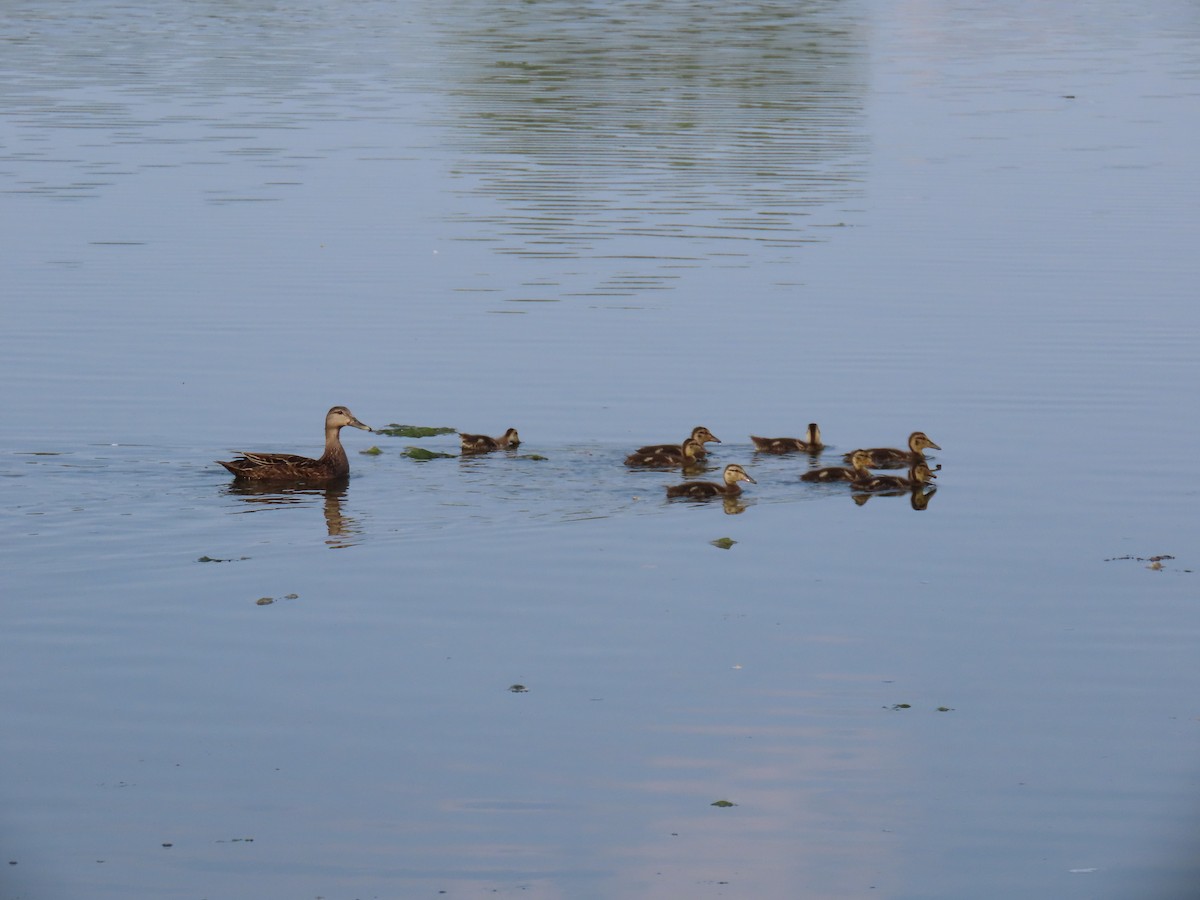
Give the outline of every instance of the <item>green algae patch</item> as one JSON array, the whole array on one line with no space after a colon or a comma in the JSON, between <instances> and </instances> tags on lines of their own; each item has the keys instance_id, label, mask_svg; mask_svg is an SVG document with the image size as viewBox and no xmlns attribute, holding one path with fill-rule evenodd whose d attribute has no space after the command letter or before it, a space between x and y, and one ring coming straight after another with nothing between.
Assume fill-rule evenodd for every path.
<instances>
[{"instance_id":1,"label":"green algae patch","mask_svg":"<svg viewBox=\"0 0 1200 900\"><path fill-rule=\"evenodd\" d=\"M737 804L727 800L719 800L709 804L712 806L722 808L727 808L737 806Z\"/></svg>"},{"instance_id":2,"label":"green algae patch","mask_svg":"<svg viewBox=\"0 0 1200 900\"><path fill-rule=\"evenodd\" d=\"M418 447L408 447L400 454L415 460L424 461L440 458L454 458L454 454L433 451Z\"/></svg>"},{"instance_id":3,"label":"green algae patch","mask_svg":"<svg viewBox=\"0 0 1200 900\"><path fill-rule=\"evenodd\" d=\"M723 537L709 542L717 548L728 550L738 542L728 537Z\"/></svg>"},{"instance_id":4,"label":"green algae patch","mask_svg":"<svg viewBox=\"0 0 1200 900\"><path fill-rule=\"evenodd\" d=\"M365 455L380 455L383 451L376 445L374 445L369 448L359 451L360 454Z\"/></svg>"},{"instance_id":5,"label":"green algae patch","mask_svg":"<svg viewBox=\"0 0 1200 900\"><path fill-rule=\"evenodd\" d=\"M429 427L392 423L384 427L374 429L374 433L395 437L420 438L457 433L456 428L446 427Z\"/></svg>"}]
</instances>

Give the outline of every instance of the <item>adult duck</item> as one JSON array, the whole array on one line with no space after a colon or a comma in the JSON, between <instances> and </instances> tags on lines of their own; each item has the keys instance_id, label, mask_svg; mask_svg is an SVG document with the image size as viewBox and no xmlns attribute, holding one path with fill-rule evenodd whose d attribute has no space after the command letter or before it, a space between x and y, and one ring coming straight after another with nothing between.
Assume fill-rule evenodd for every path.
<instances>
[{"instance_id":1,"label":"adult duck","mask_svg":"<svg viewBox=\"0 0 1200 900\"><path fill-rule=\"evenodd\" d=\"M460 433L461 452L465 454L485 453L503 449L514 449L521 443L516 428L509 428L503 435L494 438L487 435L483 435Z\"/></svg>"},{"instance_id":2,"label":"adult duck","mask_svg":"<svg viewBox=\"0 0 1200 900\"><path fill-rule=\"evenodd\" d=\"M325 449L321 457L314 459L292 454L243 452L240 457L230 461L217 461L233 474L237 482L325 484L346 479L349 473L349 462L340 440L340 430L346 426L371 431L370 427L359 421L346 406L333 406L325 417Z\"/></svg>"},{"instance_id":3,"label":"adult duck","mask_svg":"<svg viewBox=\"0 0 1200 900\"><path fill-rule=\"evenodd\" d=\"M899 468L917 462L925 462L925 456L923 450L928 449L943 449L931 440L924 432L916 431L911 434L908 441L908 450L893 448L869 448L864 451L870 455L870 465L883 468ZM852 454L847 454L843 457L849 461Z\"/></svg>"},{"instance_id":4,"label":"adult duck","mask_svg":"<svg viewBox=\"0 0 1200 900\"><path fill-rule=\"evenodd\" d=\"M700 457L706 456L706 452L703 445L708 442L721 443L720 439L715 436L705 426L697 426L691 432L689 439L697 442L701 447ZM650 454L662 451L671 452L682 452L682 444L661 444L657 445L650 445L639 448L636 452L642 454Z\"/></svg>"},{"instance_id":5,"label":"adult duck","mask_svg":"<svg viewBox=\"0 0 1200 900\"><path fill-rule=\"evenodd\" d=\"M804 439L791 437L769 438L750 435L756 451L766 453L781 454L795 452L817 452L824 448L819 427L816 423L809 423Z\"/></svg>"},{"instance_id":6,"label":"adult duck","mask_svg":"<svg viewBox=\"0 0 1200 900\"><path fill-rule=\"evenodd\" d=\"M872 477L870 470L870 457L866 450L856 450L851 455L851 467L830 467L815 469L803 473L800 477L801 481L823 483L843 481L864 481Z\"/></svg>"},{"instance_id":7,"label":"adult duck","mask_svg":"<svg viewBox=\"0 0 1200 900\"><path fill-rule=\"evenodd\" d=\"M739 464L734 463L726 466L723 473L723 483L695 481L668 486L666 495L670 498L684 498L703 499L717 497L735 497L743 493L739 482L757 483Z\"/></svg>"}]
</instances>

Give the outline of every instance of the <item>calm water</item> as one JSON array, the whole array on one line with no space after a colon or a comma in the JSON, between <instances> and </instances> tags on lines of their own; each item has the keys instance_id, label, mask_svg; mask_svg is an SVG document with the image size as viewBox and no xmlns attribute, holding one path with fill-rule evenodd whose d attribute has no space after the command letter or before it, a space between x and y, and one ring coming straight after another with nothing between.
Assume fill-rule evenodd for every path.
<instances>
[{"instance_id":1,"label":"calm water","mask_svg":"<svg viewBox=\"0 0 1200 900\"><path fill-rule=\"evenodd\" d=\"M810 897L1193 898L1200 800L1196 490L1180 453L1198 443L1200 17L1193 4L870 4L296 3L14 3L0 21L0 232L5 251L0 611L0 898ZM215 462L241 449L319 453L321 415L338 402L375 427L404 422L524 436L520 451L477 459L408 460L408 445L455 453L454 439L345 434L354 474L344 491L238 492ZM919 427L941 445L938 489L926 506L798 482L808 458L755 456L748 434L800 434L809 420L822 424L828 465L854 446L897 444ZM622 458L639 444L679 439L700 422L720 436L712 467L742 461L757 480L736 505L666 502L675 473L627 471Z\"/></svg>"}]
</instances>

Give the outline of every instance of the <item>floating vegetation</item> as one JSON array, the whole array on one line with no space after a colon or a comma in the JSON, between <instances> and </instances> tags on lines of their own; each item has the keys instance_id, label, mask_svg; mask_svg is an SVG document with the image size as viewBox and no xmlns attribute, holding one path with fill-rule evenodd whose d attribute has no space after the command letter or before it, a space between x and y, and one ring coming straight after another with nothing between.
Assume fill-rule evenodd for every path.
<instances>
[{"instance_id":1,"label":"floating vegetation","mask_svg":"<svg viewBox=\"0 0 1200 900\"><path fill-rule=\"evenodd\" d=\"M737 804L727 800L719 800L709 804L712 806L722 808L727 808L737 806Z\"/></svg>"},{"instance_id":2,"label":"floating vegetation","mask_svg":"<svg viewBox=\"0 0 1200 900\"><path fill-rule=\"evenodd\" d=\"M250 559L250 557L245 556L234 558L215 558L205 555L198 558L196 562L207 563L218 563L232 561L241 561Z\"/></svg>"},{"instance_id":3,"label":"floating vegetation","mask_svg":"<svg viewBox=\"0 0 1200 900\"><path fill-rule=\"evenodd\" d=\"M1166 554L1162 554L1149 557L1142 557L1130 555L1108 558L1104 560L1105 562L1114 561L1134 561L1147 564L1145 568L1156 571L1164 571L1163 561L1175 560L1174 556ZM1173 570L1188 573L1193 571L1185 568Z\"/></svg>"},{"instance_id":4,"label":"floating vegetation","mask_svg":"<svg viewBox=\"0 0 1200 900\"><path fill-rule=\"evenodd\" d=\"M728 537L724 537L709 541L712 545L718 548L727 550L737 543L736 541Z\"/></svg>"},{"instance_id":5,"label":"floating vegetation","mask_svg":"<svg viewBox=\"0 0 1200 900\"><path fill-rule=\"evenodd\" d=\"M414 446L409 446L400 454L419 461L425 461L440 458L454 458L455 454L434 451Z\"/></svg>"},{"instance_id":6,"label":"floating vegetation","mask_svg":"<svg viewBox=\"0 0 1200 900\"><path fill-rule=\"evenodd\" d=\"M895 704L890 708L894 710L906 709L910 709L912 704L904 703L898 703L900 704Z\"/></svg>"},{"instance_id":7,"label":"floating vegetation","mask_svg":"<svg viewBox=\"0 0 1200 900\"><path fill-rule=\"evenodd\" d=\"M270 605L276 602L275 598L267 596L264 596L255 601L257 605L261 606ZM280 598L283 600L291 600L298 599L299 595L296 593L289 593Z\"/></svg>"},{"instance_id":8,"label":"floating vegetation","mask_svg":"<svg viewBox=\"0 0 1200 900\"><path fill-rule=\"evenodd\" d=\"M520 459L524 459L536 461L546 461L549 459L547 457L537 454L528 454L517 457Z\"/></svg>"},{"instance_id":9,"label":"floating vegetation","mask_svg":"<svg viewBox=\"0 0 1200 900\"><path fill-rule=\"evenodd\" d=\"M381 428L374 429L375 433L396 437L419 438L458 433L455 428L447 427L428 427L393 423Z\"/></svg>"},{"instance_id":10,"label":"floating vegetation","mask_svg":"<svg viewBox=\"0 0 1200 900\"><path fill-rule=\"evenodd\" d=\"M508 691L515 693L521 693L528 692L528 688L521 684L514 684L509 686Z\"/></svg>"},{"instance_id":11,"label":"floating vegetation","mask_svg":"<svg viewBox=\"0 0 1200 900\"><path fill-rule=\"evenodd\" d=\"M943 706L940 706L935 709L940 712L952 711L952 708L947 707Z\"/></svg>"},{"instance_id":12,"label":"floating vegetation","mask_svg":"<svg viewBox=\"0 0 1200 900\"><path fill-rule=\"evenodd\" d=\"M376 445L374 445L364 450L360 450L359 453L363 455L380 455L383 451Z\"/></svg>"}]
</instances>

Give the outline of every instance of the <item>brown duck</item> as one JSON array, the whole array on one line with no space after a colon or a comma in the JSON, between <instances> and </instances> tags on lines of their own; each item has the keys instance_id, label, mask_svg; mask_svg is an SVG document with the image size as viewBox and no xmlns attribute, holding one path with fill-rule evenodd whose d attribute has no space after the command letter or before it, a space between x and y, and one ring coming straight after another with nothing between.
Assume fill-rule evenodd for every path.
<instances>
[{"instance_id":1,"label":"brown duck","mask_svg":"<svg viewBox=\"0 0 1200 900\"><path fill-rule=\"evenodd\" d=\"M485 453L503 449L513 449L519 446L520 440L516 428L510 428L502 435L495 438L485 435L470 434L460 433L461 447L461 452L465 454Z\"/></svg>"},{"instance_id":2,"label":"brown duck","mask_svg":"<svg viewBox=\"0 0 1200 900\"><path fill-rule=\"evenodd\" d=\"M823 449L819 426L815 423L810 423L807 427L805 438L784 437L780 438L768 438L751 435L751 439L755 446L755 450L759 452L781 454L795 452L814 452Z\"/></svg>"},{"instance_id":3,"label":"brown duck","mask_svg":"<svg viewBox=\"0 0 1200 900\"><path fill-rule=\"evenodd\" d=\"M751 483L757 482L746 473L741 465L734 463L726 466L723 473L723 484L697 481L668 486L666 495L670 498L684 498L702 499L716 497L734 497L741 494L742 490L738 482L745 481Z\"/></svg>"},{"instance_id":4,"label":"brown duck","mask_svg":"<svg viewBox=\"0 0 1200 900\"><path fill-rule=\"evenodd\" d=\"M347 479L349 472L349 463L340 439L340 429L346 425L371 432L370 427L360 422L346 406L333 406L325 417L325 448L321 458L314 459L288 454L243 452L242 456L231 461L217 461L240 482L261 482L321 484Z\"/></svg>"},{"instance_id":5,"label":"brown duck","mask_svg":"<svg viewBox=\"0 0 1200 900\"><path fill-rule=\"evenodd\" d=\"M926 461L923 450L929 448L939 450L943 449L931 440L924 432L917 431L911 434L908 441L908 450L893 448L870 448L864 451L870 455L872 467L897 468L913 463ZM847 454L843 457L849 461L852 454Z\"/></svg>"},{"instance_id":6,"label":"brown duck","mask_svg":"<svg viewBox=\"0 0 1200 900\"><path fill-rule=\"evenodd\" d=\"M705 456L706 452L703 446L706 442L722 443L721 441L704 426L696 426L688 438L700 444L701 450L699 456ZM682 453L682 444L660 444L658 445L650 445L639 448L636 452L640 454L653 454L661 451Z\"/></svg>"},{"instance_id":7,"label":"brown duck","mask_svg":"<svg viewBox=\"0 0 1200 900\"><path fill-rule=\"evenodd\" d=\"M688 468L698 466L704 457L703 444L691 438L687 438L679 449L671 449L668 445L653 453L634 452L625 459L624 464L631 467L647 467L670 468L681 467Z\"/></svg>"},{"instance_id":8,"label":"brown duck","mask_svg":"<svg viewBox=\"0 0 1200 900\"><path fill-rule=\"evenodd\" d=\"M839 467L829 467L810 470L801 475L800 480L808 482L827 482L848 481L852 482L869 479L873 476L869 469L870 457L866 450L856 450L851 455L851 468Z\"/></svg>"}]
</instances>

